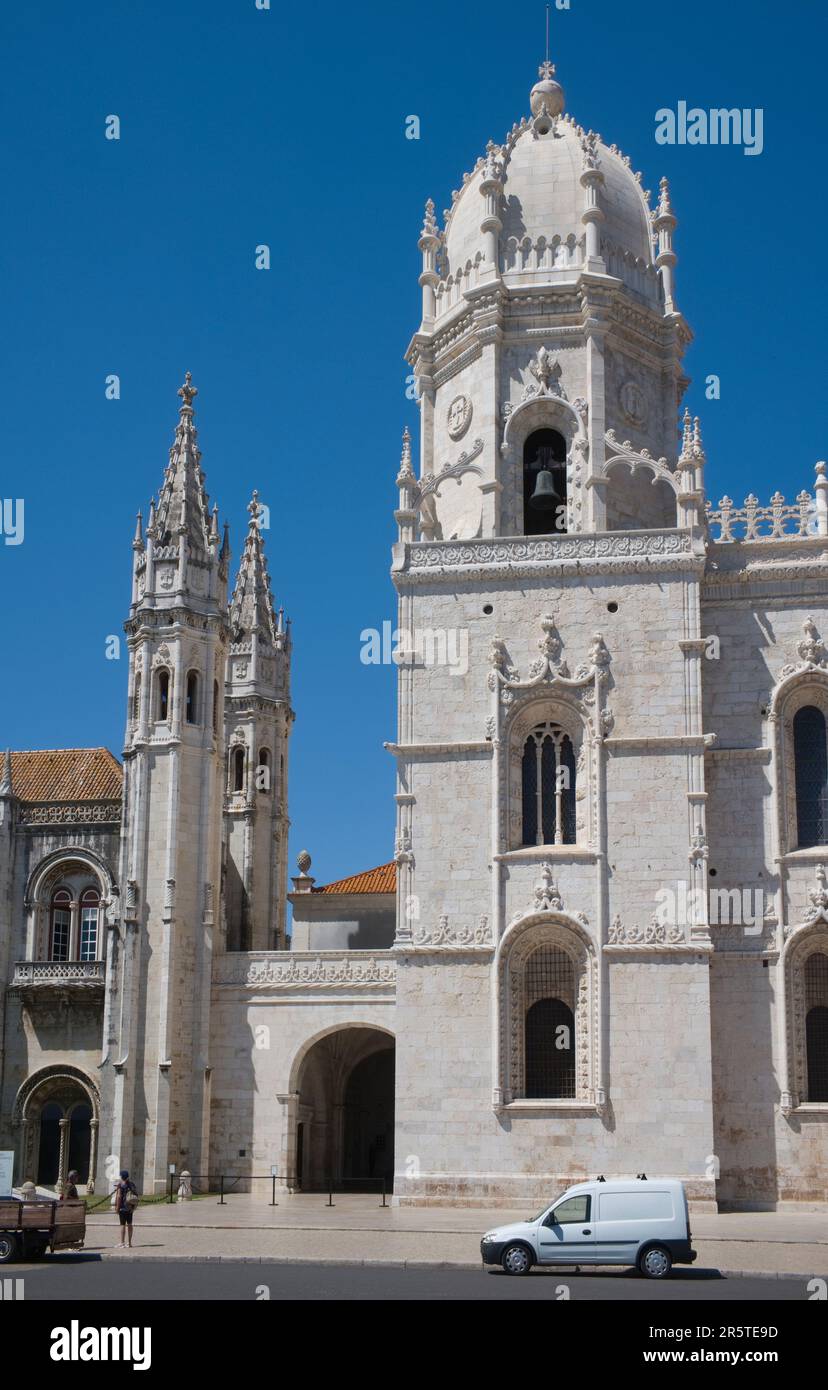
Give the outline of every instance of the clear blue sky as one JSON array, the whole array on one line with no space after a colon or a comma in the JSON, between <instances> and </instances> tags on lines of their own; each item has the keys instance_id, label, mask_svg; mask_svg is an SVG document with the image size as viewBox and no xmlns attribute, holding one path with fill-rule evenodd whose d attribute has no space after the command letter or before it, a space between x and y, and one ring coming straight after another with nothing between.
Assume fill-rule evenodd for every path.
<instances>
[{"instance_id":1,"label":"clear blue sky","mask_svg":"<svg viewBox=\"0 0 828 1390\"><path fill-rule=\"evenodd\" d=\"M359 632L395 615L388 573L401 429L416 426L416 408L405 396L404 350L420 314L418 234L427 195L442 209L480 152L524 114L543 49L544 3L317 3L256 10L254 0L40 1L2 10L2 150L0 496L26 499L26 542L0 548L0 742L17 748L104 745L121 755L126 663L105 661L105 637L120 632L128 607L133 516L160 484L177 413L176 389L189 368L199 389L197 416L209 492L228 519L237 562L253 486L273 510L267 544L274 588L294 621L294 727L291 786L292 856L307 845L319 882L384 861L393 852L393 766L381 743L395 734L394 669L361 665ZM552 49L573 115L627 152L651 189L668 173L678 218L678 301L697 334L689 359L691 408L703 416L713 499L811 488L814 461L828 454L824 374L826 200L823 150L826 7L815 0L646 3L642 0L572 0L570 11L552 12ZM654 112L682 100L692 105L764 108L765 150L758 158L732 148L656 146ZM722 376L722 400L705 402L702 381L712 371ZM256 244L272 246L273 270L254 270ZM105 117L121 117L121 141L104 140ZM121 376L121 401L105 400L104 378ZM409 114L421 117L421 140L404 138Z\"/></svg>"}]
</instances>

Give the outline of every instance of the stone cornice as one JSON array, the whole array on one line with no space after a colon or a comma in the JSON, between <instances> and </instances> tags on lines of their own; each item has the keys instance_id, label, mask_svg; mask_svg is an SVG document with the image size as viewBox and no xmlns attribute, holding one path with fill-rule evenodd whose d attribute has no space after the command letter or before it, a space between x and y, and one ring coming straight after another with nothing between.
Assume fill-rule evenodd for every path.
<instances>
[{"instance_id":1,"label":"stone cornice","mask_svg":"<svg viewBox=\"0 0 828 1390\"><path fill-rule=\"evenodd\" d=\"M705 559L688 530L660 530L589 533L582 533L546 538L506 537L463 541L414 542L395 546L392 576L397 589L447 579L455 583L483 579L573 577L588 574L622 574L702 571Z\"/></svg>"}]
</instances>

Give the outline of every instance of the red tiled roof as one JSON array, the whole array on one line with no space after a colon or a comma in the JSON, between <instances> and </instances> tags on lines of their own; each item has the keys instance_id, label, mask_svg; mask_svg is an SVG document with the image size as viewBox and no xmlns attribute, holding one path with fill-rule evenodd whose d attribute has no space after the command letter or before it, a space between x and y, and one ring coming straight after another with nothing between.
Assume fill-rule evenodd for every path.
<instances>
[{"instance_id":1,"label":"red tiled roof","mask_svg":"<svg viewBox=\"0 0 828 1390\"><path fill-rule=\"evenodd\" d=\"M23 802L58 802L111 800L120 799L122 792L122 768L117 759L106 748L11 751L12 793Z\"/></svg>"},{"instance_id":2,"label":"red tiled roof","mask_svg":"<svg viewBox=\"0 0 828 1390\"><path fill-rule=\"evenodd\" d=\"M396 892L396 865L394 861L380 866L313 889L316 893L359 894L392 894Z\"/></svg>"}]
</instances>

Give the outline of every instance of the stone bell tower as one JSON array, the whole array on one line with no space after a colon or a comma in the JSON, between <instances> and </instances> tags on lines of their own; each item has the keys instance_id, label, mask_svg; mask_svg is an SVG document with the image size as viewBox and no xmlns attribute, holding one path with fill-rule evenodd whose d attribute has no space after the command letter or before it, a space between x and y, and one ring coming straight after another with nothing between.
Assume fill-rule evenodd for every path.
<instances>
[{"instance_id":1,"label":"stone bell tower","mask_svg":"<svg viewBox=\"0 0 828 1390\"><path fill-rule=\"evenodd\" d=\"M530 94L530 111L498 145L491 143L456 192L440 226L430 200L420 238L422 318L407 355L420 387L420 467L404 437L392 574L399 600L398 626L417 655L400 665L397 744L397 1193L402 1200L536 1200L584 1172L623 1174L651 1169L687 1179L692 1195L709 1198L713 1187L706 1166L713 1144L707 924L704 892L689 923L653 922L666 885L704 885L706 844L700 583L706 561L701 433L687 420L680 445L677 413L687 383L680 363L691 334L675 303L672 206L665 181L655 208L627 157L564 112L564 93L547 62ZM683 1088L671 1100L671 1132L648 1125L678 1068ZM658 1036L638 1037L628 1020L659 1017ZM552 1020L564 1027L566 1056L547 1043ZM669 1023L678 1000L689 1000L679 1039Z\"/></svg>"},{"instance_id":2,"label":"stone bell tower","mask_svg":"<svg viewBox=\"0 0 828 1390\"><path fill-rule=\"evenodd\" d=\"M228 543L219 536L217 507L210 513L194 423L193 402L197 393L188 372L180 395L180 416L158 500L151 502L146 532L139 514L134 543L132 604L125 628L129 653L128 713L125 739L122 839L120 867L121 913L110 929L102 1075L106 1132L115 1160L133 1170L145 1192L163 1191L170 1162L200 1175L208 1172L210 1075L209 1024L211 969L220 885L221 811L224 758L224 677L229 635L227 616Z\"/></svg>"},{"instance_id":3,"label":"stone bell tower","mask_svg":"<svg viewBox=\"0 0 828 1390\"><path fill-rule=\"evenodd\" d=\"M264 550L263 521L266 514L255 491L249 507L250 523L230 608L231 642L226 672L225 729L227 760L224 808L224 904L227 950L284 949L288 831L288 738L294 716L290 706L290 625L281 609L275 610Z\"/></svg>"},{"instance_id":4,"label":"stone bell tower","mask_svg":"<svg viewBox=\"0 0 828 1390\"><path fill-rule=\"evenodd\" d=\"M623 529L675 523L675 489L666 475L676 463L676 415L686 384L680 361L692 335L675 305L673 232L676 224L665 179L655 208L627 156L564 113L564 92L546 62L530 97L531 114L514 125L502 145L491 143L453 196L441 229L429 199L419 243L422 254L422 322L407 352L421 395L420 483L423 537L445 539ZM553 476L546 484L547 515L529 505L541 470ZM689 498L682 505L689 521L698 518Z\"/></svg>"}]
</instances>

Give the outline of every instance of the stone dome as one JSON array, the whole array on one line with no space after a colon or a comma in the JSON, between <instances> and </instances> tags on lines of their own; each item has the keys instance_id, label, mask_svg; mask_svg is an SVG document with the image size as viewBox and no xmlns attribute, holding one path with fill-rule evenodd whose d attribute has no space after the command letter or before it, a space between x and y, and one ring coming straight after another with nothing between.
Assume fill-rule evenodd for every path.
<instances>
[{"instance_id":1,"label":"stone dome","mask_svg":"<svg viewBox=\"0 0 828 1390\"><path fill-rule=\"evenodd\" d=\"M534 119L525 119L513 129L501 150L491 152L502 164L500 260L504 278L548 278L543 272L554 271L552 278L581 264L585 230L582 220L586 197L581 181L587 140L603 179L598 196L604 219L600 225L601 248L608 272L624 280L628 286L652 301L658 300L659 284L650 233L649 208L640 181L623 155L577 125L570 116L552 117L560 86L548 78L532 89L533 107L539 108ZM491 157L481 159L466 179L447 216L442 275L455 281L480 262L484 240L480 227L485 217L485 201L480 188L491 172Z\"/></svg>"}]
</instances>

